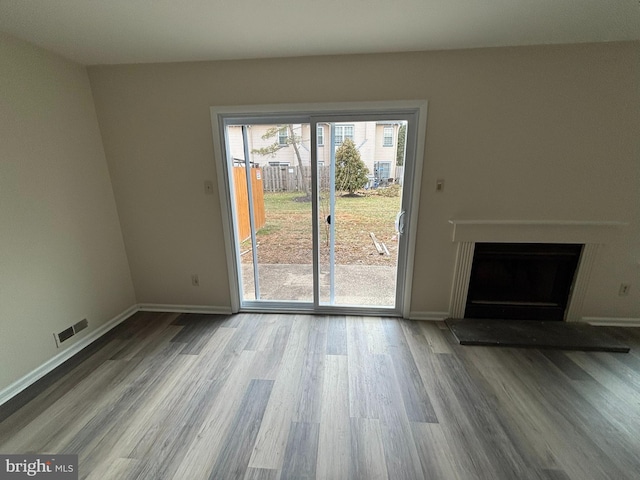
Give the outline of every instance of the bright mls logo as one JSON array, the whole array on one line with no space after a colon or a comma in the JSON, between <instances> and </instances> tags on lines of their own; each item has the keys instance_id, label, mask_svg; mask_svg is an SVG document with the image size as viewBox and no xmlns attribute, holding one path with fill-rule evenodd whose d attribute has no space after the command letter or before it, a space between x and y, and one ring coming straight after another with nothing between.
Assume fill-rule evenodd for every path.
<instances>
[{"instance_id":1,"label":"bright mls logo","mask_svg":"<svg viewBox=\"0 0 640 480\"><path fill-rule=\"evenodd\" d=\"M29 479L70 480L78 480L78 455L0 455L0 480Z\"/></svg>"}]
</instances>

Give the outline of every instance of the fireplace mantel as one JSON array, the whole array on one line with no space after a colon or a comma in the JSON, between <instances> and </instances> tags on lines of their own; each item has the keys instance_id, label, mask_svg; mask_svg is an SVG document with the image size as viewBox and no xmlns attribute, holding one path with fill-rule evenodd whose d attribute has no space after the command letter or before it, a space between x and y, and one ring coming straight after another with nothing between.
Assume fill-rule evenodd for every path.
<instances>
[{"instance_id":1,"label":"fireplace mantel","mask_svg":"<svg viewBox=\"0 0 640 480\"><path fill-rule=\"evenodd\" d=\"M448 222L453 225L452 242L505 242L516 243L520 242L537 243L563 243L596 244L608 243L618 228L627 227L629 223L613 221L539 221L517 220L452 220Z\"/></svg>"},{"instance_id":2,"label":"fireplace mantel","mask_svg":"<svg viewBox=\"0 0 640 480\"><path fill-rule=\"evenodd\" d=\"M461 318L464 313L475 244L481 242L532 243L571 243L584 245L574 285L566 315L566 321L580 321L582 317L582 306L586 293L592 268L600 245L609 243L619 233L619 229L628 226L628 223L613 221L537 221L515 220L448 220L453 226L452 241L458 244L456 262L450 301L450 312L453 317Z\"/></svg>"}]
</instances>

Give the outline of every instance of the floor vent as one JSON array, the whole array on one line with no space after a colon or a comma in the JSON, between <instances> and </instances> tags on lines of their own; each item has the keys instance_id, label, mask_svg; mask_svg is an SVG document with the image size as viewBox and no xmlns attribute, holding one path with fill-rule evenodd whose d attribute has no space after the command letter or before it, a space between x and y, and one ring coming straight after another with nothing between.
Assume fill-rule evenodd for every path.
<instances>
[{"instance_id":1,"label":"floor vent","mask_svg":"<svg viewBox=\"0 0 640 480\"><path fill-rule=\"evenodd\" d=\"M54 338L58 349L62 343L70 338L88 326L88 323L87 319L84 319L79 322L75 324L56 334L54 332Z\"/></svg>"}]
</instances>

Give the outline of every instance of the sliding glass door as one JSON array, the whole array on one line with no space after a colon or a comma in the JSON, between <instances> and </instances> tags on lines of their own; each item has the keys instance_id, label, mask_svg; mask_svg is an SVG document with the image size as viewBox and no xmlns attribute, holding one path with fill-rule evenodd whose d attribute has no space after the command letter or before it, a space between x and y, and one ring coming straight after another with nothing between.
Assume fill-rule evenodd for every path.
<instances>
[{"instance_id":1,"label":"sliding glass door","mask_svg":"<svg viewBox=\"0 0 640 480\"><path fill-rule=\"evenodd\" d=\"M319 268L319 305L324 306L383 307L395 309L398 299L398 256L401 238L396 220L403 210L402 199L404 179L405 147L407 120L378 117L362 120L355 116L334 121L316 120L315 127L317 138L317 176Z\"/></svg>"},{"instance_id":2,"label":"sliding glass door","mask_svg":"<svg viewBox=\"0 0 640 480\"><path fill-rule=\"evenodd\" d=\"M243 305L249 305L255 302L270 302L313 303L313 253L310 148L310 123L295 123L268 123L230 124L226 125L227 153L226 165L231 173L230 180L233 193L235 246L239 272L241 300Z\"/></svg>"},{"instance_id":3,"label":"sliding glass door","mask_svg":"<svg viewBox=\"0 0 640 480\"><path fill-rule=\"evenodd\" d=\"M412 185L405 181L405 172L413 169L416 147L417 111L356 112L345 114L325 112L294 115L273 113L218 116L224 155L222 167L225 177L234 273L240 310L258 310L334 312L340 311L397 315L402 313L407 263L407 214L414 198Z\"/></svg>"}]
</instances>

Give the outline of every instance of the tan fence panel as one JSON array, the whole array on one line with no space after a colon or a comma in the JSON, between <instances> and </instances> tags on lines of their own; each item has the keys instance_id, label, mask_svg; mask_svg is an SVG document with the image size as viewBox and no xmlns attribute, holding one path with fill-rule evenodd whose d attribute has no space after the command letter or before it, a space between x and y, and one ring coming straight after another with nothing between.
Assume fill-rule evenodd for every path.
<instances>
[{"instance_id":1,"label":"tan fence panel","mask_svg":"<svg viewBox=\"0 0 640 480\"><path fill-rule=\"evenodd\" d=\"M254 206L254 211L256 227L255 227L257 231L266 225L266 217L264 201L264 185L262 168L251 168L252 180L252 191Z\"/></svg>"},{"instance_id":2,"label":"tan fence panel","mask_svg":"<svg viewBox=\"0 0 640 480\"><path fill-rule=\"evenodd\" d=\"M311 167L307 166L300 167L280 166L264 166L262 168L264 179L264 191L269 192L303 192L310 189L311 181ZM330 169L328 166L320 166L318 170L320 184L320 188L324 190L328 189ZM307 186L300 185L298 172L301 167L303 179Z\"/></svg>"},{"instance_id":3,"label":"tan fence panel","mask_svg":"<svg viewBox=\"0 0 640 480\"><path fill-rule=\"evenodd\" d=\"M281 192L298 191L298 182L296 168L298 167L274 166L263 166L264 180L264 190L270 192Z\"/></svg>"},{"instance_id":4,"label":"tan fence panel","mask_svg":"<svg viewBox=\"0 0 640 480\"><path fill-rule=\"evenodd\" d=\"M244 167L233 167L233 172L236 212L236 225L238 237L240 241L247 239L251 233L249 215L249 198L246 179L246 172ZM266 217L264 205L263 184L263 176L260 168L252 168L251 173L253 201L256 231L265 226L266 221Z\"/></svg>"}]
</instances>

